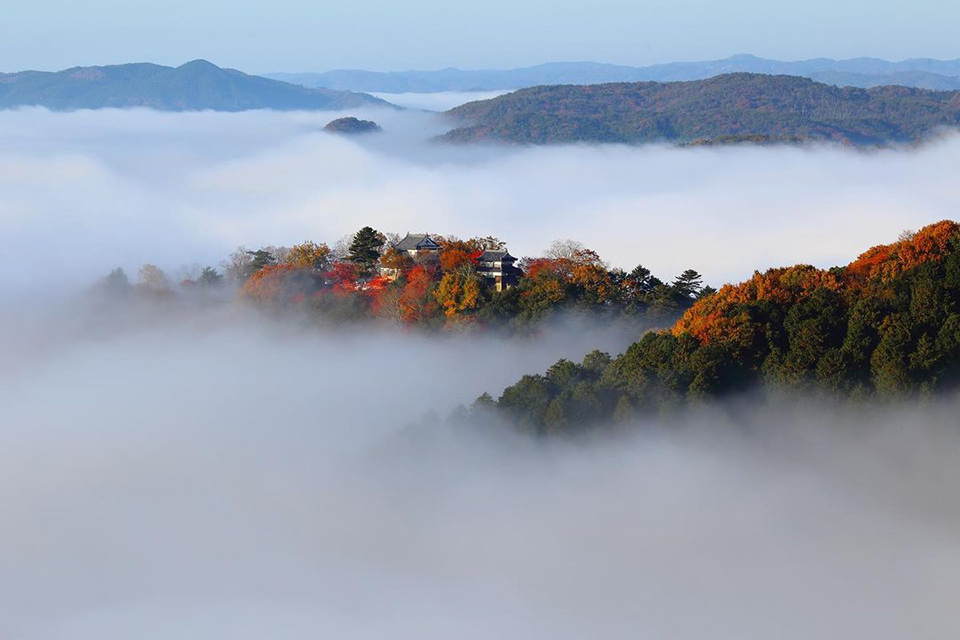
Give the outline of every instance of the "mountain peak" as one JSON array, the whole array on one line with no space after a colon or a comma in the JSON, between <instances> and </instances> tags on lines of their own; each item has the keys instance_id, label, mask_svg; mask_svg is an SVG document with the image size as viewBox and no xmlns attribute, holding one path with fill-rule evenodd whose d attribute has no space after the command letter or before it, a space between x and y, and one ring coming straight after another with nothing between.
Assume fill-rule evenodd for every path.
<instances>
[{"instance_id":1,"label":"mountain peak","mask_svg":"<svg viewBox=\"0 0 960 640\"><path fill-rule=\"evenodd\" d=\"M195 59L184 64L177 68L179 70L214 70L218 71L222 70L220 67L204 59Z\"/></svg>"}]
</instances>

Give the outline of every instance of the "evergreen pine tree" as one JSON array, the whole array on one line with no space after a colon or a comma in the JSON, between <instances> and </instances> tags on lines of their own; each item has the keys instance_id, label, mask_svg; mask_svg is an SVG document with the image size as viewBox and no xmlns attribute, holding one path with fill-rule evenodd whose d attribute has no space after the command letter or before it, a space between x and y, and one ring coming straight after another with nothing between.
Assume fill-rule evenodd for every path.
<instances>
[{"instance_id":1,"label":"evergreen pine tree","mask_svg":"<svg viewBox=\"0 0 960 640\"><path fill-rule=\"evenodd\" d=\"M381 255L386 238L381 233L369 226L364 226L353 238L348 249L348 260L357 265L363 274L368 275L373 272Z\"/></svg>"},{"instance_id":2,"label":"evergreen pine tree","mask_svg":"<svg viewBox=\"0 0 960 640\"><path fill-rule=\"evenodd\" d=\"M674 291L679 295L688 298L692 298L697 297L702 287L702 276L696 271L692 269L688 269L681 273L677 278L673 284Z\"/></svg>"}]
</instances>

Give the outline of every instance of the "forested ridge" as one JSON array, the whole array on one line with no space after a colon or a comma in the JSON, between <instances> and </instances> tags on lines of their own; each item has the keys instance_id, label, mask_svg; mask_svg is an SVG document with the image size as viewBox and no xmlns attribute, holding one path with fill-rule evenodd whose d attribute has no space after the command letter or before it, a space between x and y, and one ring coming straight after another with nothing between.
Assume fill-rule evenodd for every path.
<instances>
[{"instance_id":1,"label":"forested ridge","mask_svg":"<svg viewBox=\"0 0 960 640\"><path fill-rule=\"evenodd\" d=\"M623 143L669 142L688 143L719 141L831 141L866 146L911 143L925 139L942 128L960 126L960 92L932 91L895 86L866 89L831 86L800 77L737 73L697 81L662 83L654 82L620 83L580 86L566 85L533 87L487 100L465 104L447 112L463 125L446 133L441 139L452 142L491 141L540 144L586 142Z\"/></svg>"},{"instance_id":2,"label":"forested ridge","mask_svg":"<svg viewBox=\"0 0 960 640\"><path fill-rule=\"evenodd\" d=\"M779 391L829 398L851 399L924 397L960 384L960 225L946 220L904 236L893 244L873 247L848 265L825 270L807 265L770 269L736 285L728 285L696 302L669 330L649 332L617 357L593 351L580 364L562 359L542 374L526 375L495 400L486 394L477 401L476 408L494 411L532 433L578 432L592 425L628 422L642 416L660 415L695 401L726 398L754 390Z\"/></svg>"}]
</instances>

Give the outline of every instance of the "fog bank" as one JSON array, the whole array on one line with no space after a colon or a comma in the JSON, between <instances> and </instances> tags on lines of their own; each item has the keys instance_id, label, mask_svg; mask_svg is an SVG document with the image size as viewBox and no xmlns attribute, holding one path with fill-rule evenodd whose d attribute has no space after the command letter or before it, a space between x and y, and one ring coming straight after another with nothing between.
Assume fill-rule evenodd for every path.
<instances>
[{"instance_id":1,"label":"fog bank","mask_svg":"<svg viewBox=\"0 0 960 640\"><path fill-rule=\"evenodd\" d=\"M957 398L898 408L731 411L707 408L677 424L646 423L579 442L532 442L494 423L475 430L447 427L439 417L565 357L578 360L595 347L617 353L638 337L638 332L566 319L523 338L308 326L302 317L268 321L226 298L117 308L73 299L88 285L118 264L132 274L147 261L176 276L183 267L215 265L237 246L288 245L308 239L330 243L368 223L382 230L501 236L515 255L538 254L556 238L577 238L619 267L642 263L666 279L691 266L716 285L777 263L843 264L863 249L939 218L957 217L959 138L911 151L856 152L830 148L669 149L656 147L464 148L424 142L447 126L433 114L387 111L355 113L382 123L385 134L353 139L324 134L321 126L338 114L91 112L64 114L27 110L0 113L0 228L7 265L0 282L0 637L26 640L401 638L596 638L941 640L960 633L954 595L960 590L960 435L956 428Z\"/></svg>"},{"instance_id":2,"label":"fog bank","mask_svg":"<svg viewBox=\"0 0 960 640\"><path fill-rule=\"evenodd\" d=\"M581 638L588 637L941 639L960 632L954 597L960 585L960 504L956 496L960 442L955 426L956 403L865 414L811 408L800 417L773 410L745 423L712 411L665 431L651 423L582 443L535 443L498 429L412 431L404 427L433 409L443 412L562 356L582 356L581 331L513 342L458 337L430 340L390 333L305 332L294 326L220 313L99 333L92 325L0 372L0 402L5 416L0 446L0 636L27 640L270 638Z\"/></svg>"},{"instance_id":3,"label":"fog bank","mask_svg":"<svg viewBox=\"0 0 960 640\"><path fill-rule=\"evenodd\" d=\"M172 272L186 264L216 264L236 246L287 245L307 239L332 242L366 224L387 231L501 236L515 255L537 255L556 238L577 238L615 265L629 269L641 262L666 279L692 266L714 285L748 276L756 268L801 262L825 266L846 262L872 244L890 241L901 231L957 214L960 197L953 170L960 160L960 137L919 149L869 153L831 148L757 148L679 149L622 146L525 148L451 147L424 142L450 125L439 116L413 112L376 111L351 113L379 121L387 133L353 140L320 132L321 127L339 114L254 112L169 114L146 111L103 111L60 114L30 109L0 113L0 227L13 268L0 273L0 285L7 290L85 283L118 265L131 270L148 261Z\"/></svg>"}]
</instances>

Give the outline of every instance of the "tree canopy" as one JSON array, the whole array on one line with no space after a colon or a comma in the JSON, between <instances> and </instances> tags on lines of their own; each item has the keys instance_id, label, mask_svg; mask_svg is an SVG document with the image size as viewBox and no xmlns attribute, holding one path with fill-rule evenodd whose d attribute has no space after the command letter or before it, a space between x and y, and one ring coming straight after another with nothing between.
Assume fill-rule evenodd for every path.
<instances>
[{"instance_id":1,"label":"tree canopy","mask_svg":"<svg viewBox=\"0 0 960 640\"><path fill-rule=\"evenodd\" d=\"M960 127L960 102L953 91L929 91L890 86L867 89L833 86L794 76L734 73L696 81L662 83L654 82L620 83L581 86L563 85L530 87L491 99L463 104L448 113L468 123L445 134L442 139L457 142L493 140L535 144L585 142L641 143L669 141L681 144L741 144L796 143L806 141L834 141L867 146L917 142L945 127Z\"/></svg>"},{"instance_id":2,"label":"tree canopy","mask_svg":"<svg viewBox=\"0 0 960 640\"><path fill-rule=\"evenodd\" d=\"M541 434L618 421L644 413L658 414L696 399L723 397L751 390L811 393L843 398L894 398L928 394L960 385L960 226L948 220L927 227L892 244L874 247L845 267L824 270L805 265L767 270L738 285L726 285L714 294L699 298L668 331L651 331L616 358L594 353L580 364L561 360L543 374L525 376L503 392L495 407L518 424ZM695 274L682 274L674 285L682 295L689 295ZM634 271L641 280L646 270Z\"/></svg>"}]
</instances>

